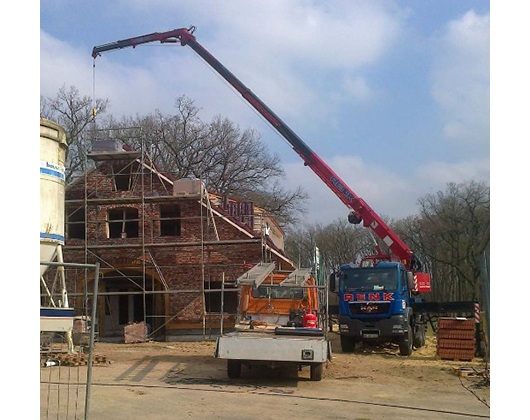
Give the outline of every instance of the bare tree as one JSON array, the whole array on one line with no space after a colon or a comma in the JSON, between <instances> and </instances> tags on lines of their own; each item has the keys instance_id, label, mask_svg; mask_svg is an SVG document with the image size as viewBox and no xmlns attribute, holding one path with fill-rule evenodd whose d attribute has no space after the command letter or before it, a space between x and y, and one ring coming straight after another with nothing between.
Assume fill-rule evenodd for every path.
<instances>
[{"instance_id":1,"label":"bare tree","mask_svg":"<svg viewBox=\"0 0 530 420\"><path fill-rule=\"evenodd\" d=\"M287 191L281 187L279 180L285 175L278 156L270 153L261 141L260 134L252 129L242 130L230 120L217 116L209 123L204 123L199 117L199 110L189 98L182 96L176 100L175 106L177 110L176 115L164 115L159 111L147 116L125 118L119 123L113 122L108 128L112 130L114 135L138 150L142 148L148 152L159 168L177 178L201 178L209 190L220 194L241 197L254 202L268 212L282 224L295 223L304 210L304 206L308 196L301 188L291 191Z\"/></svg>"},{"instance_id":2,"label":"bare tree","mask_svg":"<svg viewBox=\"0 0 530 420\"><path fill-rule=\"evenodd\" d=\"M91 150L91 140L117 139L137 150L145 151L161 171L172 174L176 178L201 178L209 190L226 195L237 196L256 203L284 225L296 223L303 212L308 196L301 188L291 191L283 189L279 181L285 174L278 155L269 153L256 130L251 129L241 130L237 125L225 118L218 116L207 124L199 118L200 109L196 107L193 101L185 96L178 97L174 105L177 111L174 115L165 115L158 110L147 116L124 117L121 121L116 121L111 114L96 122L95 114L104 115L110 101L98 99L94 102L90 97L80 95L78 89L72 86L67 90L63 85L55 98L41 98L41 116L56 122L65 128L68 146L66 164L66 183L87 170L90 164L85 155Z\"/></svg>"},{"instance_id":3,"label":"bare tree","mask_svg":"<svg viewBox=\"0 0 530 420\"><path fill-rule=\"evenodd\" d=\"M85 154L88 147L89 137L88 129L90 124L94 121L94 113L104 113L108 105L108 100L98 99L94 102L89 96L81 96L78 89L72 86L67 90L64 85L59 91L55 98L45 98L41 96L40 112L41 116L57 123L65 129L68 147L66 157L66 182L68 183L75 174L79 174L86 169L85 164Z\"/></svg>"},{"instance_id":4,"label":"bare tree","mask_svg":"<svg viewBox=\"0 0 530 420\"><path fill-rule=\"evenodd\" d=\"M427 195L419 200L420 208L420 217L416 222L414 240L431 261L433 271L433 287L438 288L434 292L439 294L439 298L450 300L472 300L481 298L481 264L484 251L488 248L490 237L490 196L489 187L483 182L472 181L459 184L452 183L448 184L445 191Z\"/></svg>"},{"instance_id":5,"label":"bare tree","mask_svg":"<svg viewBox=\"0 0 530 420\"><path fill-rule=\"evenodd\" d=\"M245 195L249 200L254 202L267 211L270 215L274 217L279 224L284 227L297 225L303 217L305 210L305 205L310 196L300 186L293 191L286 190L281 187L279 179L275 179L270 185L264 187L260 186L259 189L245 193Z\"/></svg>"},{"instance_id":6,"label":"bare tree","mask_svg":"<svg viewBox=\"0 0 530 420\"><path fill-rule=\"evenodd\" d=\"M348 223L346 219L339 218L334 222L325 226L321 224L311 225L307 225L300 229L289 229L287 234L285 247L287 255L296 262L304 266L311 263L315 246L319 249L324 266L333 269L338 268L340 265L348 263L357 263L362 257L373 253L374 249L373 242L368 229L361 226Z\"/></svg>"}]
</instances>

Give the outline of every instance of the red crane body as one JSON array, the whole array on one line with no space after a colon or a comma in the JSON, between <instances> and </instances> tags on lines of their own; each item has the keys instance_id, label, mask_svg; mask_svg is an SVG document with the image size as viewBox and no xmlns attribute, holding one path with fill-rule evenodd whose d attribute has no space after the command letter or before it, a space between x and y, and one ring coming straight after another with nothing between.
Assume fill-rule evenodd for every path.
<instances>
[{"instance_id":1,"label":"red crane body","mask_svg":"<svg viewBox=\"0 0 530 420\"><path fill-rule=\"evenodd\" d=\"M183 46L188 45L215 70L232 86L289 142L294 150L313 171L328 187L351 211L348 218L351 223L359 224L362 220L363 226L368 227L388 246L393 254L385 256L377 246L378 254L370 258L375 260L388 259L399 259L409 270L413 270L416 263L413 252L364 200L355 194L329 166L312 150L263 102L248 88L201 45L197 41L193 34L195 27L187 28L180 28L165 32L157 32L114 42L94 47L92 53L94 59L105 51L137 46L141 44L158 41L162 43L179 43Z\"/></svg>"}]
</instances>

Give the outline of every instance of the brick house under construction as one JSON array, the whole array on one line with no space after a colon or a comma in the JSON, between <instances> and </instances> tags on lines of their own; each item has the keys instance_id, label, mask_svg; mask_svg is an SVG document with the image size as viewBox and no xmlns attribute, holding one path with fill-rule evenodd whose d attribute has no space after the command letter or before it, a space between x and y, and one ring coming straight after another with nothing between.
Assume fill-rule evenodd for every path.
<instances>
[{"instance_id":1,"label":"brick house under construction","mask_svg":"<svg viewBox=\"0 0 530 420\"><path fill-rule=\"evenodd\" d=\"M129 150L114 141L96 142L89 156L95 163L95 169L90 170L67 186L65 193L66 223L66 242L64 248L64 261L69 263L100 264L98 295L98 332L100 340L123 337L124 327L132 323L146 322L150 339L170 341L180 336L217 334L222 329L227 330L235 325L238 302L238 292L235 281L251 267L260 262L275 262L278 271L294 271L294 265L283 253L283 231L264 211L251 203L238 201L207 192L200 180L192 179L177 180L159 171L144 152ZM67 274L68 292L78 315L90 313L93 279L84 270L70 270Z\"/></svg>"}]
</instances>

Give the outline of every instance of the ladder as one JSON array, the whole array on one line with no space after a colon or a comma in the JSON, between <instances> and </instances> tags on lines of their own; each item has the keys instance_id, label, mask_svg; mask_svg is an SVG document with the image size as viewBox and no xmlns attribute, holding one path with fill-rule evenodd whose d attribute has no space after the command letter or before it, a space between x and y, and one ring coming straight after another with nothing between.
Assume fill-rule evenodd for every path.
<instances>
[{"instance_id":1,"label":"ladder","mask_svg":"<svg viewBox=\"0 0 530 420\"><path fill-rule=\"evenodd\" d=\"M290 273L287 278L280 283L280 286L302 286L311 276L311 269L307 268L300 268Z\"/></svg>"},{"instance_id":2,"label":"ladder","mask_svg":"<svg viewBox=\"0 0 530 420\"><path fill-rule=\"evenodd\" d=\"M239 285L245 285L252 286L255 288L259 286L275 268L275 262L265 263L261 262L256 265L239 277L238 276L237 283Z\"/></svg>"}]
</instances>

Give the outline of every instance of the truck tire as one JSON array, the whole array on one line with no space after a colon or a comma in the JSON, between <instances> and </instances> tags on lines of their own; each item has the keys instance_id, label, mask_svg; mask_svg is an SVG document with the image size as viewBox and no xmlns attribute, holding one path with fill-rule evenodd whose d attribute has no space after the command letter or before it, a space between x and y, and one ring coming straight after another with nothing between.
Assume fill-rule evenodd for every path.
<instances>
[{"instance_id":1,"label":"truck tire","mask_svg":"<svg viewBox=\"0 0 530 420\"><path fill-rule=\"evenodd\" d=\"M415 335L414 334L414 339L413 344L415 348L420 348L424 346L425 344L426 327L425 324L419 324L418 329Z\"/></svg>"},{"instance_id":2,"label":"truck tire","mask_svg":"<svg viewBox=\"0 0 530 420\"><path fill-rule=\"evenodd\" d=\"M229 378L232 379L236 379L240 378L241 374L241 361L237 360L228 359L227 362L227 373Z\"/></svg>"},{"instance_id":3,"label":"truck tire","mask_svg":"<svg viewBox=\"0 0 530 420\"><path fill-rule=\"evenodd\" d=\"M408 325L408 332L401 339L399 343L399 351L400 355L405 356L409 356L412 354L413 348L413 337L412 326Z\"/></svg>"},{"instance_id":4,"label":"truck tire","mask_svg":"<svg viewBox=\"0 0 530 420\"><path fill-rule=\"evenodd\" d=\"M355 342L352 337L344 336L345 335L340 335L340 340L342 352L347 353L351 353L354 351L355 347Z\"/></svg>"},{"instance_id":5,"label":"truck tire","mask_svg":"<svg viewBox=\"0 0 530 420\"><path fill-rule=\"evenodd\" d=\"M310 364L310 377L311 381L321 381L323 377L324 363L318 363L314 364Z\"/></svg>"}]
</instances>

